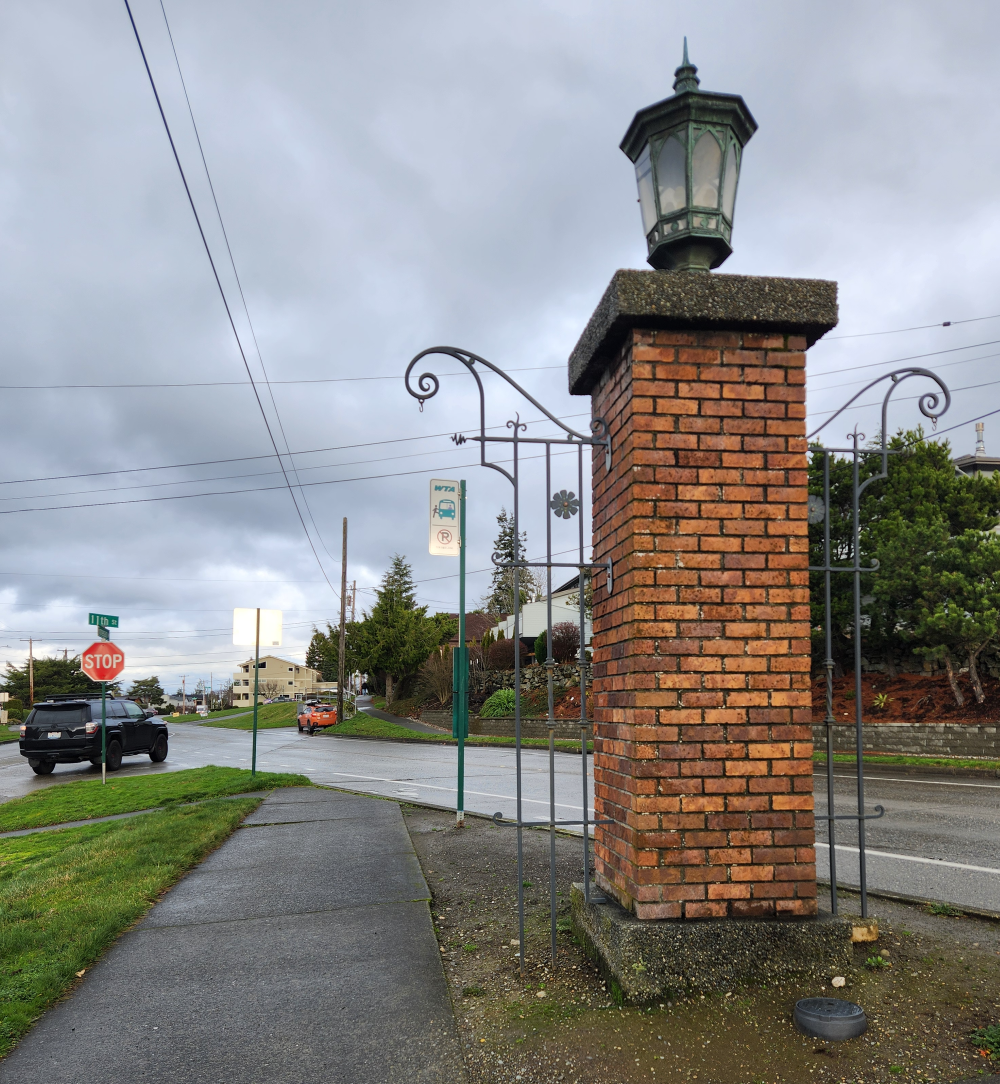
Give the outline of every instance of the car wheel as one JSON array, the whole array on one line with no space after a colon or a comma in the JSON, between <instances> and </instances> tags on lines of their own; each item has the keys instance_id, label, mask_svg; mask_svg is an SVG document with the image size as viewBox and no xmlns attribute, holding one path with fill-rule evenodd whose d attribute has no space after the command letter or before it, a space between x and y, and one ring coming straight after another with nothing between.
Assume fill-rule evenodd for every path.
<instances>
[{"instance_id":1,"label":"car wheel","mask_svg":"<svg viewBox=\"0 0 1000 1084\"><path fill-rule=\"evenodd\" d=\"M52 773L55 765L54 762L48 761L43 761L30 764L34 773L38 775L48 775Z\"/></svg>"},{"instance_id":2,"label":"car wheel","mask_svg":"<svg viewBox=\"0 0 1000 1084\"><path fill-rule=\"evenodd\" d=\"M165 760L168 754L168 740L166 735L161 732L157 737L149 753L151 761L155 763L159 763Z\"/></svg>"},{"instance_id":3,"label":"car wheel","mask_svg":"<svg viewBox=\"0 0 1000 1084\"><path fill-rule=\"evenodd\" d=\"M308 729L308 732L310 736L314 735L315 731L315 728L310 726Z\"/></svg>"},{"instance_id":4,"label":"car wheel","mask_svg":"<svg viewBox=\"0 0 1000 1084\"><path fill-rule=\"evenodd\" d=\"M107 771L113 772L120 769L122 762L122 749L120 744L116 739L107 744L105 758Z\"/></svg>"},{"instance_id":5,"label":"car wheel","mask_svg":"<svg viewBox=\"0 0 1000 1084\"><path fill-rule=\"evenodd\" d=\"M297 728L299 733L301 734L303 732L303 728L300 723Z\"/></svg>"}]
</instances>

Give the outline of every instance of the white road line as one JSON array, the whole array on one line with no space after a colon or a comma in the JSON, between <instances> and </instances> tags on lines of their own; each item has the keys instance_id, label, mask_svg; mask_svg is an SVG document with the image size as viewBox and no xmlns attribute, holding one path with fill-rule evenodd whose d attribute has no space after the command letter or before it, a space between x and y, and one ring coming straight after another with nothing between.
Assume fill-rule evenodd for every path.
<instances>
[{"instance_id":1,"label":"white road line","mask_svg":"<svg viewBox=\"0 0 1000 1084\"><path fill-rule=\"evenodd\" d=\"M936 859L906 855L866 848L866 855L890 858L911 862L992 874L1000 875L1000 869L979 866ZM845 845L836 845L835 849L859 854L859 848ZM815 847L829 848L829 843L816 841Z\"/></svg>"},{"instance_id":2,"label":"white road line","mask_svg":"<svg viewBox=\"0 0 1000 1084\"><path fill-rule=\"evenodd\" d=\"M398 785L403 782L416 788L429 789L451 793L456 793L457 787L443 787L422 783L379 777L372 777L362 776L355 773L339 773L333 772L328 774L335 775L346 780L375 781ZM488 792L479 792L466 789L466 795L472 795L495 798L508 801L516 802L516 797ZM550 805L548 800L538 800L522 797L522 802L546 806ZM556 802L556 806L577 811L581 811L583 807Z\"/></svg>"},{"instance_id":3,"label":"white road line","mask_svg":"<svg viewBox=\"0 0 1000 1084\"><path fill-rule=\"evenodd\" d=\"M903 778L865 775L866 780L871 783L885 781L931 785L980 788L989 789L1000 789L1000 784L969 783L922 779L909 777ZM834 778L843 780L856 781L856 776L835 775ZM818 772L813 778L824 778Z\"/></svg>"}]
</instances>

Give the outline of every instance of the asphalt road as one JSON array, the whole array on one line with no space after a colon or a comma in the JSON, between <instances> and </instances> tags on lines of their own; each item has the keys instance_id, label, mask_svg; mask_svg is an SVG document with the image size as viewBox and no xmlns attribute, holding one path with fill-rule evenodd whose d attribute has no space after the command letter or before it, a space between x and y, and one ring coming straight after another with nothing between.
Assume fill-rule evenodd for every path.
<instances>
[{"instance_id":1,"label":"asphalt road","mask_svg":"<svg viewBox=\"0 0 1000 1084\"><path fill-rule=\"evenodd\" d=\"M258 765L259 770L300 772L318 783L404 800L408 799L455 809L457 765L456 746L385 742L317 735L300 735L295 728L258 730ZM168 722L171 743L168 760L154 766L147 757L125 758L119 776L183 769L211 764L248 768L251 762L251 734L247 731ZM516 776L512 749L471 747L466 748L465 775L466 810L492 815L499 811L506 817L516 816ZM55 783L99 777L99 772L88 765L57 765L51 777L36 777L19 754L16 742L0 746L0 801L22 795ZM532 749L522 751L523 807L525 820L546 819L549 807L548 753ZM582 768L580 756L556 753L556 820L582 820ZM592 807L592 768L587 785Z\"/></svg>"},{"instance_id":2,"label":"asphalt road","mask_svg":"<svg viewBox=\"0 0 1000 1084\"><path fill-rule=\"evenodd\" d=\"M867 822L868 887L1000 912L1000 781L881 774L866 779L866 809L882 804L886 811L884 818ZM455 808L456 747L299 735L295 729L269 729L258 733L258 767L264 770L302 772L316 782L371 794ZM212 764L250 767L250 732L172 723L169 760L156 766L145 757L125 760L121 775L146 774ZM516 784L512 749L471 747L466 750L466 810L490 815L498 811L511 818L516 813ZM58 765L52 777L34 777L14 743L0 746L0 801L57 783L97 776L89 765ZM548 753L532 749L522 751L524 818L537 821L547 817L549 798ZM580 756L555 754L556 819L578 821L583 817ZM858 885L857 829L851 822L840 821L837 828L837 881ZM839 770L835 787L838 814L855 810L855 778ZM819 822L818 872L821 879L829 877L828 845L824 822ZM816 778L817 813L825 813L825 775ZM593 796L591 768L587 795Z\"/></svg>"}]
</instances>

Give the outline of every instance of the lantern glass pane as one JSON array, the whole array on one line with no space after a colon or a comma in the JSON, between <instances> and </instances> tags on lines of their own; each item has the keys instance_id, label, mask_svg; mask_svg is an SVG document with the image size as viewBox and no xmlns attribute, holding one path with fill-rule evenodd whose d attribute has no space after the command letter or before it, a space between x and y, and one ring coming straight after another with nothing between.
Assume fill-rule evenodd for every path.
<instances>
[{"instance_id":1,"label":"lantern glass pane","mask_svg":"<svg viewBox=\"0 0 1000 1084\"><path fill-rule=\"evenodd\" d=\"M692 184L693 194L692 203L697 206L717 208L719 200L719 186L722 161L722 154L720 146L714 135L706 131L700 137L695 145L692 156Z\"/></svg>"},{"instance_id":2,"label":"lantern glass pane","mask_svg":"<svg viewBox=\"0 0 1000 1084\"><path fill-rule=\"evenodd\" d=\"M647 144L635 165L636 175L644 232L647 236L656 224L657 219L654 196L649 146Z\"/></svg>"},{"instance_id":3,"label":"lantern glass pane","mask_svg":"<svg viewBox=\"0 0 1000 1084\"><path fill-rule=\"evenodd\" d=\"M735 145L731 144L727 153L723 187L722 208L724 214L731 222L733 218L738 170L736 149Z\"/></svg>"},{"instance_id":4,"label":"lantern glass pane","mask_svg":"<svg viewBox=\"0 0 1000 1084\"><path fill-rule=\"evenodd\" d=\"M686 207L686 158L684 145L675 137L670 137L664 143L657 158L657 176L661 214L668 214Z\"/></svg>"}]
</instances>

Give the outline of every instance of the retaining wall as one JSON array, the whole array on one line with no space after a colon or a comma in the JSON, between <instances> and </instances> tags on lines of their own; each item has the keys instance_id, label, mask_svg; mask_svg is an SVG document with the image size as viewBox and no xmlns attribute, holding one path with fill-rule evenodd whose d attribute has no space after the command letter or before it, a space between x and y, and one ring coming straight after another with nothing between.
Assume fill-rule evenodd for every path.
<instances>
[{"instance_id":1,"label":"retaining wall","mask_svg":"<svg viewBox=\"0 0 1000 1084\"><path fill-rule=\"evenodd\" d=\"M883 752L904 755L1000 758L1000 725L986 725L951 723L932 724L883 722L863 725L863 749L868 752ZM835 752L854 752L854 729L853 725L836 725L834 735ZM813 724L813 733L816 752L826 749L826 728L823 723Z\"/></svg>"},{"instance_id":2,"label":"retaining wall","mask_svg":"<svg viewBox=\"0 0 1000 1084\"><path fill-rule=\"evenodd\" d=\"M513 717L482 718L470 718L469 725L470 733L480 735L514 737L514 721ZM521 733L523 738L549 738L549 729L545 719L521 719ZM555 724L555 736L560 739L580 740L580 721L571 719L556 719ZM588 726L588 739L592 738L591 728Z\"/></svg>"}]
</instances>

